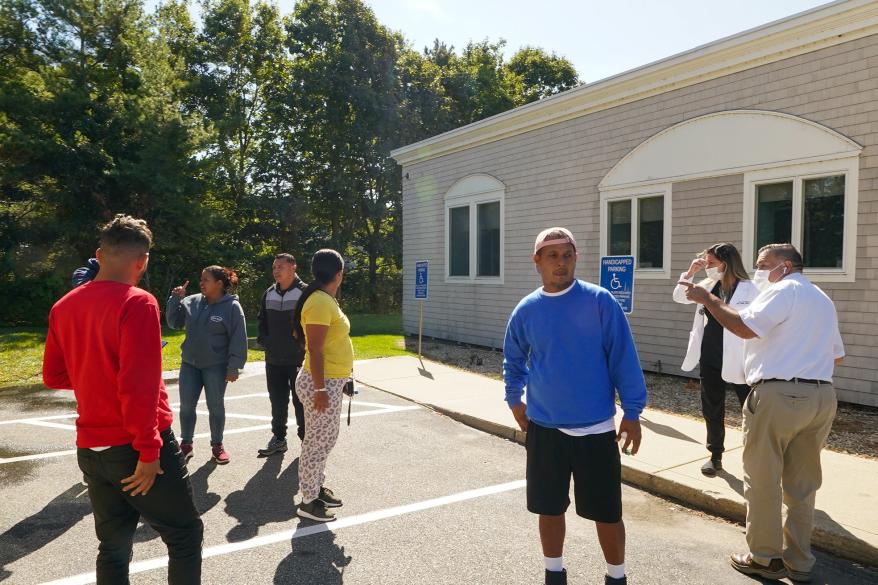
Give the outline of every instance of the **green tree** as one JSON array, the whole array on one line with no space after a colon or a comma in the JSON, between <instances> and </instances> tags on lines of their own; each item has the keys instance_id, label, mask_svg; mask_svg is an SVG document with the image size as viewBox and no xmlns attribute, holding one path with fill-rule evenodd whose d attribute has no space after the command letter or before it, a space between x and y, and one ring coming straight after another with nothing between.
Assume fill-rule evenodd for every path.
<instances>
[{"instance_id":1,"label":"green tree","mask_svg":"<svg viewBox=\"0 0 878 585\"><path fill-rule=\"evenodd\" d=\"M0 221L18 225L13 242L3 242L3 278L12 282L37 284L52 275L53 287L69 282L69 271L94 252L97 226L117 212L129 212L146 218L155 226L198 218L197 138L175 99L176 74L169 64L167 44L151 29L151 22L136 0L45 0L39 1L3 0L0 18L4 32L2 50L3 85L0 112L4 127L0 133ZM173 245L185 249L193 236L181 230ZM152 264L160 270L163 253L158 247ZM10 303L2 302L4 312L12 310Z\"/></svg>"},{"instance_id":2,"label":"green tree","mask_svg":"<svg viewBox=\"0 0 878 585\"><path fill-rule=\"evenodd\" d=\"M566 59L558 56L554 53L548 54L543 49L532 47L524 47L514 54L505 67L509 73L508 79L512 85L510 89L517 106L536 101L572 88L579 84L578 74L572 64Z\"/></svg>"},{"instance_id":3,"label":"green tree","mask_svg":"<svg viewBox=\"0 0 878 585\"><path fill-rule=\"evenodd\" d=\"M299 153L312 218L318 240L344 251L352 245L363 251L366 260L369 293L376 301L377 277L382 258L395 258L394 250L387 245L397 225L400 197L399 173L388 152L399 144L401 123L401 94L396 65L403 39L379 24L372 11L360 0L306 0L299 3L286 22L289 49L292 61L289 104L296 117L296 126L291 135L290 149Z\"/></svg>"}]
</instances>

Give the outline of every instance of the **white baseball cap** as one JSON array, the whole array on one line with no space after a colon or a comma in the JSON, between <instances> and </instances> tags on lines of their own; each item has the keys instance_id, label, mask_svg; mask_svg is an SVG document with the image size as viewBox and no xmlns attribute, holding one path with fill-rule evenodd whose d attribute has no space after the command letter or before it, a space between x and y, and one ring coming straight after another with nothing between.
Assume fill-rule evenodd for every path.
<instances>
[{"instance_id":1,"label":"white baseball cap","mask_svg":"<svg viewBox=\"0 0 878 585\"><path fill-rule=\"evenodd\" d=\"M540 232L535 241L534 248L534 254L537 254L540 249L547 246L568 243L576 249L577 247L575 239L572 234L568 229L561 227L551 227Z\"/></svg>"}]
</instances>

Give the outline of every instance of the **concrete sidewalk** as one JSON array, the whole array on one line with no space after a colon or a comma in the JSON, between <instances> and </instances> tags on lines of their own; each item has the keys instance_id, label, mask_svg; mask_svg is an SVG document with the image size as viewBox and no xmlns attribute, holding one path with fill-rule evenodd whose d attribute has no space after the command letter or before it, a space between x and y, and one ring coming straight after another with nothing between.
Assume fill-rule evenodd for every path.
<instances>
[{"instance_id":1,"label":"concrete sidewalk","mask_svg":"<svg viewBox=\"0 0 878 585\"><path fill-rule=\"evenodd\" d=\"M648 409L642 414L643 440L637 456L623 456L623 477L625 481L662 495L669 496L710 512L742 522L745 516L742 476L742 433L736 429L727 429L723 472L711 480L700 473L700 467L707 459L704 424L700 421ZM433 362L406 356L362 361L356 364L355 377L360 382L429 407L475 428L522 443L525 436L517 427L504 401L504 386L502 382ZM817 496L813 543L824 550L872 566L878 566L878 461L824 450L822 458L824 482ZM743 541L729 544L731 551L745 546Z\"/></svg>"}]
</instances>

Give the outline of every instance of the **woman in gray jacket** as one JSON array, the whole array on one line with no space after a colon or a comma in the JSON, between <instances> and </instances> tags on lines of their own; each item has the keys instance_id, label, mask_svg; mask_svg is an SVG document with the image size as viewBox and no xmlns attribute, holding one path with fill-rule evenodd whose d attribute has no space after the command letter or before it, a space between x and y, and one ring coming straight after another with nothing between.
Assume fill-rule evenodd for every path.
<instances>
[{"instance_id":1,"label":"woman in gray jacket","mask_svg":"<svg viewBox=\"0 0 878 585\"><path fill-rule=\"evenodd\" d=\"M187 329L182 348L182 361L179 378L181 435L181 449L187 461L193 456L193 438L196 421L196 406L203 388L206 394L213 458L217 464L226 464L230 459L223 446L223 436L225 421L224 396L227 384L237 380L247 359L247 339L245 317L237 296L232 294L239 280L233 270L214 265L203 269L200 279L201 294L186 295L187 282L173 289L166 306L166 321L172 329Z\"/></svg>"}]
</instances>

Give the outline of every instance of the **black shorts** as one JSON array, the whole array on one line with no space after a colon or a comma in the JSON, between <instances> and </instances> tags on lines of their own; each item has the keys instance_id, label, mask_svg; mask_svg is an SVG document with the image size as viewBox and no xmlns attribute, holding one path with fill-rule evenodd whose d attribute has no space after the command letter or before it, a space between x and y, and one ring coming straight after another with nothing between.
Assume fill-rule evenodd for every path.
<instances>
[{"instance_id":1,"label":"black shorts","mask_svg":"<svg viewBox=\"0 0 878 585\"><path fill-rule=\"evenodd\" d=\"M527 507L530 512L545 515L560 515L565 513L570 503L569 495L571 472L574 479L574 491L577 515L599 522L612 523L620 521L622 516L621 489L621 464L619 451L614 432L576 437L568 435L557 429L540 426L531 421L526 435L527 465Z\"/></svg>"}]
</instances>

